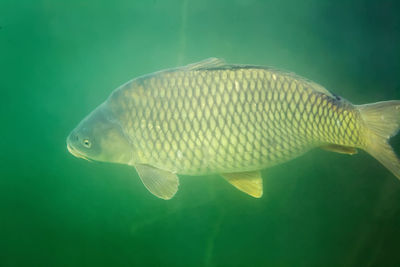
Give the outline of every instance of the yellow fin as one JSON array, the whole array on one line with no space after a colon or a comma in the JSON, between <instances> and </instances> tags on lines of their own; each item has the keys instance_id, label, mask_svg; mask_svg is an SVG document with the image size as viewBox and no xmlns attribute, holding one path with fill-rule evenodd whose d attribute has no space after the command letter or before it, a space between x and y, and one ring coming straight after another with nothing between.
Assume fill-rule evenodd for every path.
<instances>
[{"instance_id":1,"label":"yellow fin","mask_svg":"<svg viewBox=\"0 0 400 267\"><path fill-rule=\"evenodd\" d=\"M138 164L140 165L135 166L140 178L145 186L150 192L156 196L165 200L168 200L172 198L178 190L179 182L177 175L171 172L158 169L148 165L142 165Z\"/></svg>"},{"instance_id":2,"label":"yellow fin","mask_svg":"<svg viewBox=\"0 0 400 267\"><path fill-rule=\"evenodd\" d=\"M390 138L398 133L400 128L400 100L393 100L391 101L380 102L357 106L360 112L363 121L367 129L365 129L365 134L367 138L367 144L365 150L368 152L387 168L400 180L400 160L388 142Z\"/></svg>"},{"instance_id":3,"label":"yellow fin","mask_svg":"<svg viewBox=\"0 0 400 267\"><path fill-rule=\"evenodd\" d=\"M329 144L331 145L327 145L320 147L325 150L334 152L338 153L345 154L353 155L358 153L357 149L352 147L340 146L341 145Z\"/></svg>"},{"instance_id":4,"label":"yellow fin","mask_svg":"<svg viewBox=\"0 0 400 267\"><path fill-rule=\"evenodd\" d=\"M256 198L260 198L263 194L263 183L262 179L261 174L258 170L254 172L231 173L222 174L220 175L224 178L231 184L243 192L246 193L251 196Z\"/></svg>"}]
</instances>

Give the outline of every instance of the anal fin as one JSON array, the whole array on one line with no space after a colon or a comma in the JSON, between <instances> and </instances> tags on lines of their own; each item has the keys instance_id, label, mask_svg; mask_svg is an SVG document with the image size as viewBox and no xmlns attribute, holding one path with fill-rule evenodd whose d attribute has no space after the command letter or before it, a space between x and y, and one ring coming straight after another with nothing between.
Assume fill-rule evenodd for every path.
<instances>
[{"instance_id":1,"label":"anal fin","mask_svg":"<svg viewBox=\"0 0 400 267\"><path fill-rule=\"evenodd\" d=\"M175 194L178 190L179 182L177 175L171 172L162 170L148 165L135 165L136 169L142 181L145 186L151 193L160 198L167 200L171 199Z\"/></svg>"},{"instance_id":2,"label":"anal fin","mask_svg":"<svg viewBox=\"0 0 400 267\"><path fill-rule=\"evenodd\" d=\"M263 193L263 183L262 179L261 174L258 170L254 172L231 173L220 174L224 178L231 184L241 191L253 197L258 198L262 197Z\"/></svg>"},{"instance_id":3,"label":"anal fin","mask_svg":"<svg viewBox=\"0 0 400 267\"><path fill-rule=\"evenodd\" d=\"M328 145L322 146L321 148L328 151L344 154L353 155L358 153L357 149L353 147L349 147L332 144L330 144Z\"/></svg>"}]
</instances>

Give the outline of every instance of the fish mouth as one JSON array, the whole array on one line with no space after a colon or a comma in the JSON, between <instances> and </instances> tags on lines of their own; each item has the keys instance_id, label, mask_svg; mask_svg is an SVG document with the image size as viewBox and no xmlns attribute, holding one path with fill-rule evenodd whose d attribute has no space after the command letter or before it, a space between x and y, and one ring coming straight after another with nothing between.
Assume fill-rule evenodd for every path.
<instances>
[{"instance_id":1,"label":"fish mouth","mask_svg":"<svg viewBox=\"0 0 400 267\"><path fill-rule=\"evenodd\" d=\"M71 148L70 144L67 143L67 148L70 153L74 156L78 158L80 158L88 161L90 162L92 161L87 158L87 157L80 153L72 147Z\"/></svg>"}]
</instances>

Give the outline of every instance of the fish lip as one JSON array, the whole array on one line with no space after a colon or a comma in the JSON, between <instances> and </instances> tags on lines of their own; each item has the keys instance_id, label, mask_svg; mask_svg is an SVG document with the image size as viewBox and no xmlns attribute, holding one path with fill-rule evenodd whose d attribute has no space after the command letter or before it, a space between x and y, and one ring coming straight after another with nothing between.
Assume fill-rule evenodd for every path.
<instances>
[{"instance_id":1,"label":"fish lip","mask_svg":"<svg viewBox=\"0 0 400 267\"><path fill-rule=\"evenodd\" d=\"M67 143L67 148L70 153L74 156L78 158L80 158L86 160L90 162L91 160L90 161L87 157L80 153L71 146L69 145L71 144Z\"/></svg>"}]
</instances>

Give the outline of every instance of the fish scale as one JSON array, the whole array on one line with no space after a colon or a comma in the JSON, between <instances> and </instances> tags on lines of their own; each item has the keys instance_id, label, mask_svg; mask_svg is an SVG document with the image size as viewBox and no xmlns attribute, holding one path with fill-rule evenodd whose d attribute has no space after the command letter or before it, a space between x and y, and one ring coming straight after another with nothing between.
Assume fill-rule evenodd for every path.
<instances>
[{"instance_id":1,"label":"fish scale","mask_svg":"<svg viewBox=\"0 0 400 267\"><path fill-rule=\"evenodd\" d=\"M153 194L163 199L171 199L178 190L179 180L177 174L204 175L217 173L235 187L251 196L259 198L263 195L263 183L260 170L267 167L290 160L315 147L346 154L355 154L358 147L371 154L400 179L400 161L387 141L400 130L400 101L393 100L362 105L355 105L332 94L320 85L293 74L257 66L229 65L218 59L212 58L176 69L158 72L137 78L116 89L107 100L80 122L67 138L67 148L75 157L125 164L134 166L145 187Z\"/></svg>"},{"instance_id":2,"label":"fish scale","mask_svg":"<svg viewBox=\"0 0 400 267\"><path fill-rule=\"evenodd\" d=\"M230 68L190 70L178 70L166 71L136 79L117 90L108 101L123 104L124 109L117 108L113 109L137 153L136 161L181 174L206 174L258 170L292 159L317 146L330 143L344 146L359 147L364 146L360 132L361 124L356 122L358 114L352 106L344 100L322 93L315 84L288 73L256 67L230 67Z\"/></svg>"}]
</instances>

